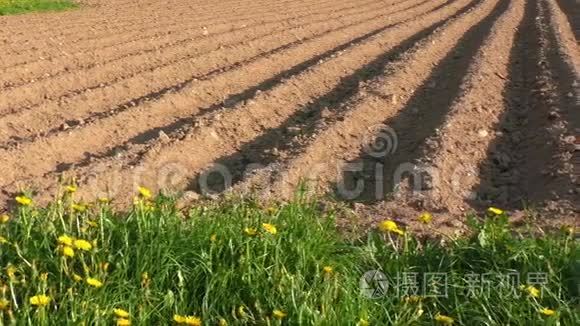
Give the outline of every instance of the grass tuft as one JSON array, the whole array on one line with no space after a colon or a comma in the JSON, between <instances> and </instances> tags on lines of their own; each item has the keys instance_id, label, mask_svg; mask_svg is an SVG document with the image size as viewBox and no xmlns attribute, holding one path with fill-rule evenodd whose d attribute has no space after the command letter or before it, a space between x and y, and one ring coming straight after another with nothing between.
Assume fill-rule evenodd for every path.
<instances>
[{"instance_id":1,"label":"grass tuft","mask_svg":"<svg viewBox=\"0 0 580 326\"><path fill-rule=\"evenodd\" d=\"M489 325L580 324L578 305L578 249L572 231L566 230L541 236L524 235L510 229L508 216L502 212L486 219L472 219L470 236L439 240L421 240L395 223L381 223L377 229L364 231L359 237L345 237L336 227L334 211L322 211L317 202L300 200L287 204L265 207L251 200L234 200L218 203L199 204L185 212L177 210L173 200L141 190L130 212L114 212L106 198L91 204L76 202L72 188L47 208L35 208L33 199L24 195L17 198L18 207L13 213L0 217L0 324L20 324L47 325L74 324L109 325L113 323L199 325L277 324L356 325L425 325L440 324Z\"/></svg>"},{"instance_id":2,"label":"grass tuft","mask_svg":"<svg viewBox=\"0 0 580 326\"><path fill-rule=\"evenodd\" d=\"M59 11L63 11L69 9L76 8L77 4L73 1L69 0L0 0L0 16L7 15L12 15L33 12Z\"/></svg>"}]
</instances>

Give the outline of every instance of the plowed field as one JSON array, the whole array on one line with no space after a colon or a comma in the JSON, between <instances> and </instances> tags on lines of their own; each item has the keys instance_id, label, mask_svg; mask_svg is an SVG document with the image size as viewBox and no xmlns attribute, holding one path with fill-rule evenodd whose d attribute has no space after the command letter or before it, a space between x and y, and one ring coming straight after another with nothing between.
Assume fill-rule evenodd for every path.
<instances>
[{"instance_id":1,"label":"plowed field","mask_svg":"<svg viewBox=\"0 0 580 326\"><path fill-rule=\"evenodd\" d=\"M186 191L186 195L252 191L269 198L289 198L302 179L312 188L378 211L389 209L403 215L427 209L453 216L492 205L514 209L537 207L573 217L579 210L580 54L575 34L578 24L574 0L279 0L111 1L91 0L73 12L0 17L0 187L4 206L22 189L34 190L40 201L52 195L62 183L74 178L85 201L104 196L129 200L138 185L171 192Z\"/></svg>"}]
</instances>

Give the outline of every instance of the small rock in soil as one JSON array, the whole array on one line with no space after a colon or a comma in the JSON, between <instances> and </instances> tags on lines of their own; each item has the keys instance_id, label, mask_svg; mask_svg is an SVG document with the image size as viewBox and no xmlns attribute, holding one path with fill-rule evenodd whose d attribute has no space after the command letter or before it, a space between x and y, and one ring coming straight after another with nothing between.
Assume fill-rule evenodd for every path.
<instances>
[{"instance_id":1,"label":"small rock in soil","mask_svg":"<svg viewBox=\"0 0 580 326\"><path fill-rule=\"evenodd\" d=\"M115 148L113 151L114 155L114 157L119 158L123 156L123 151L124 153L123 149L119 148Z\"/></svg>"},{"instance_id":2,"label":"small rock in soil","mask_svg":"<svg viewBox=\"0 0 580 326\"><path fill-rule=\"evenodd\" d=\"M160 131L159 132L159 140L164 143L168 142L170 141L170 137L162 130Z\"/></svg>"},{"instance_id":3,"label":"small rock in soil","mask_svg":"<svg viewBox=\"0 0 580 326\"><path fill-rule=\"evenodd\" d=\"M328 118L332 116L332 112L326 107L322 109L320 114L322 118Z\"/></svg>"},{"instance_id":4,"label":"small rock in soil","mask_svg":"<svg viewBox=\"0 0 580 326\"><path fill-rule=\"evenodd\" d=\"M70 127L66 122L64 123L60 126L60 130L63 131L65 131L69 129Z\"/></svg>"},{"instance_id":5,"label":"small rock in soil","mask_svg":"<svg viewBox=\"0 0 580 326\"><path fill-rule=\"evenodd\" d=\"M559 113L555 111L551 111L550 113L549 111L548 118L550 120L556 120L560 118L560 117Z\"/></svg>"},{"instance_id":6,"label":"small rock in soil","mask_svg":"<svg viewBox=\"0 0 580 326\"><path fill-rule=\"evenodd\" d=\"M286 131L291 134L296 134L300 133L301 129L298 127L290 127L286 128Z\"/></svg>"}]
</instances>

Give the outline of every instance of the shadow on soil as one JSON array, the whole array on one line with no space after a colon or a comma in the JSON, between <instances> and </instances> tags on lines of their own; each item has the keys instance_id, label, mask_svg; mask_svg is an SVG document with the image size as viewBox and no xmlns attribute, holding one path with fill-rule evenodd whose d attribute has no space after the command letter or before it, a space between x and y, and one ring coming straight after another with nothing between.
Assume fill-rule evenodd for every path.
<instances>
[{"instance_id":1,"label":"shadow on soil","mask_svg":"<svg viewBox=\"0 0 580 326\"><path fill-rule=\"evenodd\" d=\"M230 184L226 184L222 176L216 172L214 178L210 178L204 188L214 192L221 192L241 181L251 173L251 166L262 167L277 162L280 158L276 155L276 151L289 151L294 154L307 146L308 140L317 130L318 123L323 119L323 112L332 116L336 120L341 119L342 110L350 98L357 93L360 85L375 78L383 73L386 64L397 59L399 55L403 53L423 38L430 34L446 22L442 21L419 32L343 79L334 89L315 100L310 104L298 110L278 127L267 131L252 141L244 144L236 154L225 156L213 162L217 165L224 166L231 175L232 180ZM205 173L194 178L190 183L189 189L200 191L200 177L208 177ZM471 8L480 0L475 0L452 17L457 17ZM357 44L379 33L375 31L358 39ZM379 31L381 32L402 23L384 26ZM320 58L314 60L307 60L308 67L318 62ZM340 51L354 44L350 42L348 46L341 46ZM431 10L432 11L439 9L447 4L446 3ZM330 51L325 57L331 55ZM334 49L331 53L337 53ZM294 130L300 130L296 134Z\"/></svg>"},{"instance_id":2,"label":"shadow on soil","mask_svg":"<svg viewBox=\"0 0 580 326\"><path fill-rule=\"evenodd\" d=\"M438 127L443 123L453 102L461 92L461 86L474 57L485 39L489 36L492 27L501 14L507 10L509 1L500 1L493 10L491 14L485 18L480 23L469 28L456 45L449 53L437 66L421 87L417 89L401 111L394 117L382 123L397 131L398 145L394 154L378 157L371 156L362 149L357 158L350 163L363 163L362 173L344 173L341 184L336 184L336 190L340 187L348 189L361 189L360 194L354 198L346 198L352 201L370 203L382 201L393 193L400 185L395 180L405 180L405 174L398 178L394 177L403 164L414 166L423 155L422 147L428 138L435 135ZM429 175L422 173L415 173L410 169L407 181L416 185L412 189L421 191L429 189ZM379 134L370 144L378 144L384 141ZM337 197L341 198L341 191L337 191ZM367 148L373 145L363 146Z\"/></svg>"},{"instance_id":3,"label":"shadow on soil","mask_svg":"<svg viewBox=\"0 0 580 326\"><path fill-rule=\"evenodd\" d=\"M562 167L562 163L554 158L558 148L557 137L549 131L561 116L573 125L578 116L578 107L573 108L574 103L564 95L571 87L573 79L568 70L562 66L562 61L557 52L556 39L551 29L545 11L540 15L538 0L526 1L524 20L516 35L510 57L508 83L503 94L506 110L500 118L497 128L501 133L488 148L487 159L479 167L481 183L473 190L480 196L477 204L496 204L509 209L524 209L531 203L541 203L546 201L569 196L568 192L571 188L571 180L564 176L554 177L549 174ZM544 34L540 29L542 25L546 30ZM546 48L546 53L542 56L542 48ZM547 75L541 71L553 71Z\"/></svg>"}]
</instances>

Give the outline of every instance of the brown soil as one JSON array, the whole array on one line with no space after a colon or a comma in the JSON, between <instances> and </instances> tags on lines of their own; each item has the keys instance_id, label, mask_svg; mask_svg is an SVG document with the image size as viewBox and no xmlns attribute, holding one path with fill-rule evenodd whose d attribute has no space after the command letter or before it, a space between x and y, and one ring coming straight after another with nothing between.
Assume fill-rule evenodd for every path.
<instances>
[{"instance_id":1,"label":"brown soil","mask_svg":"<svg viewBox=\"0 0 580 326\"><path fill-rule=\"evenodd\" d=\"M459 228L464 215L494 205L518 212L529 208L546 213L554 224L579 222L580 104L578 28L574 6L567 0L413 0L265 1L230 0L192 4L187 1L90 1L77 11L0 18L0 154L2 201L7 208L16 192L31 188L40 204L49 199L63 181L74 177L80 186L79 198L114 197L127 204L139 184L164 192L208 195L212 198L229 190L235 193L253 192L270 199L288 199L304 179L312 190L323 191L373 218L392 217L412 226L420 211L433 211L441 228Z\"/></svg>"}]
</instances>

